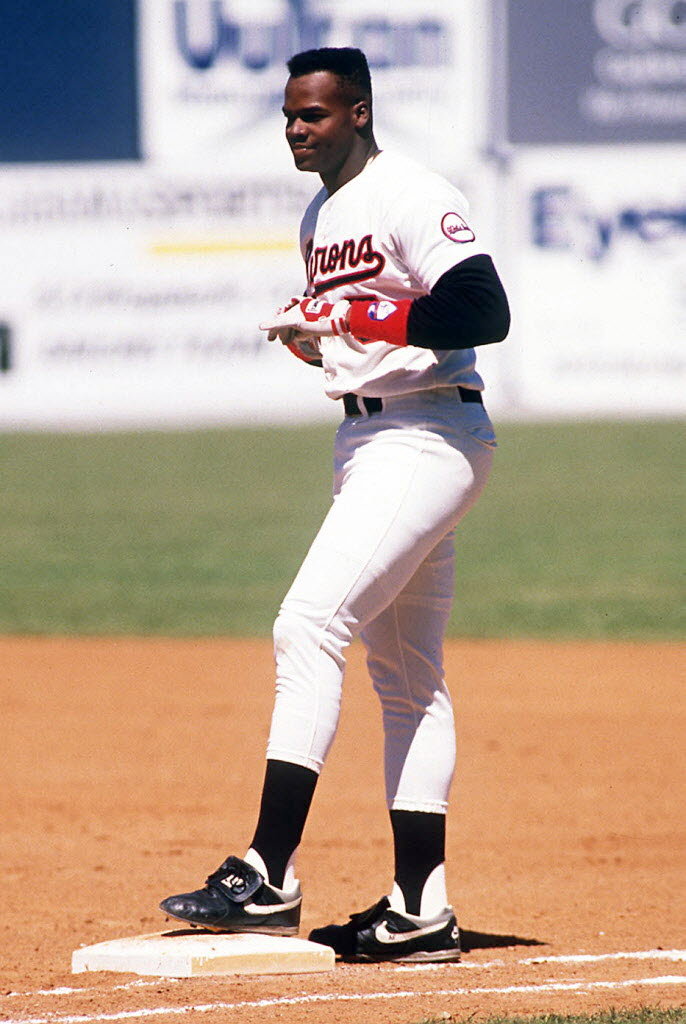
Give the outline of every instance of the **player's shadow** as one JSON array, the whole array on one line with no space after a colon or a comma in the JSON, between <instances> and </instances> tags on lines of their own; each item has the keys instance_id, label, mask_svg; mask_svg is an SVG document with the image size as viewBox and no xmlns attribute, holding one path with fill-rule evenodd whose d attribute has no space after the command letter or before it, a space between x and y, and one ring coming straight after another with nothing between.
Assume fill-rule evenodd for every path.
<instances>
[{"instance_id":1,"label":"player's shadow","mask_svg":"<svg viewBox=\"0 0 686 1024\"><path fill-rule=\"evenodd\" d=\"M478 949L501 948L520 946L544 946L548 944L537 939L512 935L487 933L460 929L460 940L461 948L465 953Z\"/></svg>"},{"instance_id":2,"label":"player's shadow","mask_svg":"<svg viewBox=\"0 0 686 1024\"><path fill-rule=\"evenodd\" d=\"M227 936L236 933L224 932L218 932L214 930L206 929L199 926L191 926L187 928L180 928L162 932L163 938L172 938L188 936L196 937L200 935L208 935L216 937Z\"/></svg>"},{"instance_id":3,"label":"player's shadow","mask_svg":"<svg viewBox=\"0 0 686 1024\"><path fill-rule=\"evenodd\" d=\"M501 948L521 946L530 947L548 945L545 942L532 938L503 934L494 934L460 929L460 942L462 951L467 953L477 949ZM228 935L232 933L219 933L199 927L181 928L164 932L164 937L169 938L188 936L208 935L216 937L220 935Z\"/></svg>"}]
</instances>

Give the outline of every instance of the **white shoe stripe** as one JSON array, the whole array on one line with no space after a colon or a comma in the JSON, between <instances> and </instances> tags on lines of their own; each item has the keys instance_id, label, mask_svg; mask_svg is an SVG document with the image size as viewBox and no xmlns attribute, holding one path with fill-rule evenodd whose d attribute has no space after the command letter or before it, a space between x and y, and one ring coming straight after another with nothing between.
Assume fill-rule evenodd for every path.
<instances>
[{"instance_id":1,"label":"white shoe stripe","mask_svg":"<svg viewBox=\"0 0 686 1024\"><path fill-rule=\"evenodd\" d=\"M393 932L389 931L384 920L375 928L375 936L378 941L383 944L392 944L410 940L435 933L444 929L448 921L444 920L435 924L415 929L409 932Z\"/></svg>"},{"instance_id":2,"label":"white shoe stripe","mask_svg":"<svg viewBox=\"0 0 686 1024\"><path fill-rule=\"evenodd\" d=\"M285 903L274 905L265 905L251 904L242 906L245 913L257 916L267 914L290 910L295 908L301 904L301 896L291 901Z\"/></svg>"}]
</instances>

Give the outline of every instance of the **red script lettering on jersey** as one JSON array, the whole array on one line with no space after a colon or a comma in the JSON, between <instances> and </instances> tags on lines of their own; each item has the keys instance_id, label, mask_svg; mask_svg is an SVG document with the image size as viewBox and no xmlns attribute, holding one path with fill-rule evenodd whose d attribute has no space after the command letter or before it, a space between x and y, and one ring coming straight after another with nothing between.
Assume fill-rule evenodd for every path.
<instances>
[{"instance_id":1,"label":"red script lettering on jersey","mask_svg":"<svg viewBox=\"0 0 686 1024\"><path fill-rule=\"evenodd\" d=\"M382 253L374 248L371 233L358 240L347 239L341 243L334 243L314 249L312 239L308 242L306 250L307 274L311 294L317 296L326 291L340 286L370 279L377 276L383 270L386 260Z\"/></svg>"}]
</instances>

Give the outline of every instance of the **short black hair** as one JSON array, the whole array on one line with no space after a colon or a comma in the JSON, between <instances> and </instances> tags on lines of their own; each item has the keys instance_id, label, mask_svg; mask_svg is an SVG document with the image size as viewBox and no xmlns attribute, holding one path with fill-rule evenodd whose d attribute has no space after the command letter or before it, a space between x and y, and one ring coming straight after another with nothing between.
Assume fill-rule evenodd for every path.
<instances>
[{"instance_id":1,"label":"short black hair","mask_svg":"<svg viewBox=\"0 0 686 1024\"><path fill-rule=\"evenodd\" d=\"M355 101L364 97L371 98L372 92L371 77L367 60L365 54L359 49L351 47L325 47L301 52L292 57L286 64L291 77L295 78L319 71L327 71L336 75Z\"/></svg>"}]
</instances>

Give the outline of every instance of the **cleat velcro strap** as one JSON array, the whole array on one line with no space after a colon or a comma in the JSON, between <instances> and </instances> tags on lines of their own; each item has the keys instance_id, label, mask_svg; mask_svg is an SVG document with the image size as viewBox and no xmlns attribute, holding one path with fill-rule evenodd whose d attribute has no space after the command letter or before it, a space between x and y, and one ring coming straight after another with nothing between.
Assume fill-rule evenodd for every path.
<instances>
[{"instance_id":1,"label":"cleat velcro strap","mask_svg":"<svg viewBox=\"0 0 686 1024\"><path fill-rule=\"evenodd\" d=\"M207 879L207 885L216 888L224 895L228 895L235 903L245 903L259 890L264 883L264 877L251 865L237 857L231 856L212 874Z\"/></svg>"},{"instance_id":2,"label":"cleat velcro strap","mask_svg":"<svg viewBox=\"0 0 686 1024\"><path fill-rule=\"evenodd\" d=\"M376 921L379 916L390 906L390 902L385 895L381 900L367 910L350 915L350 920L360 930L366 926Z\"/></svg>"}]
</instances>

